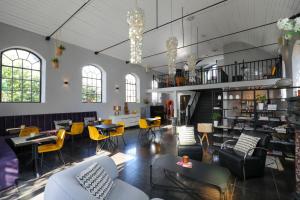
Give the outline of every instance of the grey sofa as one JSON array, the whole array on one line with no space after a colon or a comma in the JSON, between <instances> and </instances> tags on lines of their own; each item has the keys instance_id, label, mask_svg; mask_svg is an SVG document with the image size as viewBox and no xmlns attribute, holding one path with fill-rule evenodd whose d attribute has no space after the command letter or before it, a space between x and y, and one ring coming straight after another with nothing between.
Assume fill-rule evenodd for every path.
<instances>
[{"instance_id":1,"label":"grey sofa","mask_svg":"<svg viewBox=\"0 0 300 200\"><path fill-rule=\"evenodd\" d=\"M110 157L104 156L97 157L98 158L84 162L75 166L69 168L51 176L48 181L45 188L44 197L45 200L57 200L61 199L66 200L83 200L85 199L94 200L98 199L92 195L82 187L77 180L76 177L81 171L85 169L93 163L98 162L105 170L108 174L114 181L114 185L109 195L108 200L149 200L149 198L144 192L133 186L117 178L118 174L117 168L114 162Z\"/></svg>"}]
</instances>

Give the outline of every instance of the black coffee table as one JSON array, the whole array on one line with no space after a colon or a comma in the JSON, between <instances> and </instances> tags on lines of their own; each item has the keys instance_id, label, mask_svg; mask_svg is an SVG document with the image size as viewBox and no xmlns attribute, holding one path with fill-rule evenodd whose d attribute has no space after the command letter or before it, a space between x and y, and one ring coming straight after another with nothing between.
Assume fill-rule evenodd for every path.
<instances>
[{"instance_id":1,"label":"black coffee table","mask_svg":"<svg viewBox=\"0 0 300 200\"><path fill-rule=\"evenodd\" d=\"M226 199L226 192L228 191L230 180L231 174L229 170L225 168L216 165L208 164L202 162L191 160L192 164L192 168L185 168L175 164L183 158L167 154L155 157L150 166L150 182L151 186L159 189L163 189L184 192L188 193L192 198L196 199L200 198L199 194L193 189L181 182L174 176L171 175L171 173L179 174L185 177L201 183L210 185L217 188L220 192L220 199ZM172 186L162 185L154 183L152 175L153 171L153 168L160 168L164 170L165 175L168 180L177 186Z\"/></svg>"}]
</instances>

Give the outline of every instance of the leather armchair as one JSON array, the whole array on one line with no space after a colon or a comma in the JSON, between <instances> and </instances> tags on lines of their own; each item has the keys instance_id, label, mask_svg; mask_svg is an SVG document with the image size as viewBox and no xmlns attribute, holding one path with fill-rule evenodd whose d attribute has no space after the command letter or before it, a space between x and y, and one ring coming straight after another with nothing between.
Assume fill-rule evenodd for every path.
<instances>
[{"instance_id":1,"label":"leather armchair","mask_svg":"<svg viewBox=\"0 0 300 200\"><path fill-rule=\"evenodd\" d=\"M244 180L248 178L264 176L265 162L266 161L267 149L270 140L270 136L265 134L249 133L245 134L261 138L256 147L252 149L249 149L245 155L239 152L234 151L233 149L227 148L228 144L233 142L233 140L229 140L223 143L219 152L219 161L221 166L228 168L231 172L233 174L239 178ZM255 150L252 156L247 155L251 150Z\"/></svg>"}]
</instances>

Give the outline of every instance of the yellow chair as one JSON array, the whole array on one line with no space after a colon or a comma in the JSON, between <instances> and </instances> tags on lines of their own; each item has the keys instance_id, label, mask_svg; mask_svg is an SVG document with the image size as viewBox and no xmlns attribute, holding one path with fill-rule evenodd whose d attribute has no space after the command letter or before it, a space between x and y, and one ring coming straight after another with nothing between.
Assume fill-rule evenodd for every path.
<instances>
[{"instance_id":1,"label":"yellow chair","mask_svg":"<svg viewBox=\"0 0 300 200\"><path fill-rule=\"evenodd\" d=\"M88 126L89 135L90 139L96 141L97 143L96 152L97 152L102 149L102 147L106 144L106 140L110 137L105 135L104 135L100 133L99 132L94 126ZM102 144L99 148L99 141L105 141L104 144Z\"/></svg>"},{"instance_id":2,"label":"yellow chair","mask_svg":"<svg viewBox=\"0 0 300 200\"><path fill-rule=\"evenodd\" d=\"M26 127L22 129L21 128L19 135L19 137L23 137L30 136L32 134L39 134L39 128L37 127Z\"/></svg>"},{"instance_id":3,"label":"yellow chair","mask_svg":"<svg viewBox=\"0 0 300 200\"><path fill-rule=\"evenodd\" d=\"M154 121L153 122L152 126L155 128L159 128L160 130L161 126L161 117L159 116L155 116L154 118L158 119Z\"/></svg>"},{"instance_id":4,"label":"yellow chair","mask_svg":"<svg viewBox=\"0 0 300 200\"><path fill-rule=\"evenodd\" d=\"M139 120L139 129L140 127L139 136L140 136L142 131L145 130L146 130L146 134L148 134L150 131L155 137L155 134L152 129L153 128L155 127L151 125L148 125L147 120L142 118L140 119Z\"/></svg>"},{"instance_id":5,"label":"yellow chair","mask_svg":"<svg viewBox=\"0 0 300 200\"><path fill-rule=\"evenodd\" d=\"M116 130L109 133L110 137L116 137L117 139L117 145L118 143L118 137L121 136L122 136L122 139L125 146L126 144L124 139L125 127L125 123L123 122L118 122L117 125L121 126L117 128L116 129Z\"/></svg>"},{"instance_id":6,"label":"yellow chair","mask_svg":"<svg viewBox=\"0 0 300 200\"><path fill-rule=\"evenodd\" d=\"M83 133L84 129L84 123L82 122L76 122L72 123L72 124L70 132L66 132L67 134L72 136L72 142L73 144L73 139L74 135L78 135Z\"/></svg>"},{"instance_id":7,"label":"yellow chair","mask_svg":"<svg viewBox=\"0 0 300 200\"><path fill-rule=\"evenodd\" d=\"M65 135L66 131L64 129L60 129L57 134L57 139L55 144L46 144L38 146L38 153L41 154L41 167L42 169L43 155L44 153L56 151L60 160L61 160L64 165L65 163L61 153L61 150L64 144Z\"/></svg>"},{"instance_id":8,"label":"yellow chair","mask_svg":"<svg viewBox=\"0 0 300 200\"><path fill-rule=\"evenodd\" d=\"M103 119L102 122L102 124L107 125L113 124L112 123L112 119Z\"/></svg>"}]
</instances>

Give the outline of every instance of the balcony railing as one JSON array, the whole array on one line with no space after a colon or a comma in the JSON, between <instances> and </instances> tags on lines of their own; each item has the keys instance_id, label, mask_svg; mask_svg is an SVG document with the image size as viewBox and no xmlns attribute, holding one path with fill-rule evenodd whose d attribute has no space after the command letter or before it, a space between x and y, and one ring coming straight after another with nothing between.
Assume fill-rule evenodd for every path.
<instances>
[{"instance_id":1,"label":"balcony railing","mask_svg":"<svg viewBox=\"0 0 300 200\"><path fill-rule=\"evenodd\" d=\"M243 81L250 81L267 79L280 78L282 77L282 61L281 57L277 58L273 58L269 59L238 63L237 62L233 64L221 66L211 66L207 68L196 69L196 76L192 77L191 76L188 71L177 70L175 76L169 76L168 74L156 75L153 76L153 80L157 81L158 85L158 88L173 87L179 86L194 85L199 85L212 84L232 82Z\"/></svg>"}]
</instances>

